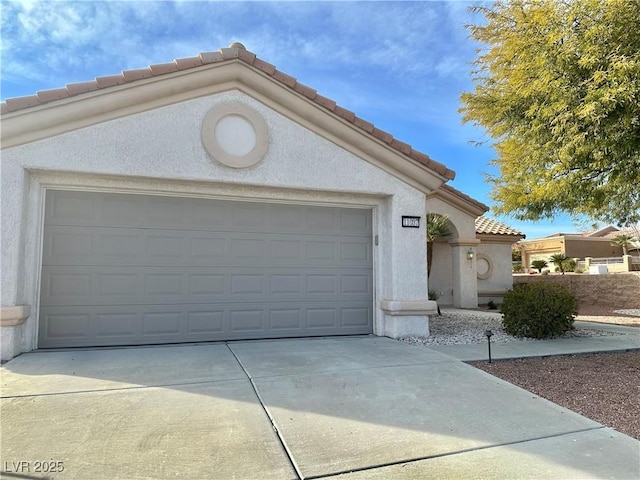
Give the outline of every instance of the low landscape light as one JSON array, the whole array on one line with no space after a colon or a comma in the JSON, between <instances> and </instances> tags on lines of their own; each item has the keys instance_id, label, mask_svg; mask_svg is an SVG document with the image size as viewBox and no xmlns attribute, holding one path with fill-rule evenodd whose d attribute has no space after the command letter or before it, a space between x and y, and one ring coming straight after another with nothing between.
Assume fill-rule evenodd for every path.
<instances>
[{"instance_id":1,"label":"low landscape light","mask_svg":"<svg viewBox=\"0 0 640 480\"><path fill-rule=\"evenodd\" d=\"M490 364L492 360L491 355L491 337L493 336L493 332L492 331L488 329L489 330L485 330L485 336L487 337L488 343L488 361Z\"/></svg>"}]
</instances>

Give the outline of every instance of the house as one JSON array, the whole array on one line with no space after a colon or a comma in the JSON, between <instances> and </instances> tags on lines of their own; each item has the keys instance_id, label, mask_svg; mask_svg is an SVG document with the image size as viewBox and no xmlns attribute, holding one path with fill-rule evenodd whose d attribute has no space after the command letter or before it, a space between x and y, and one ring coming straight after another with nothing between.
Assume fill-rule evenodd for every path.
<instances>
[{"instance_id":1,"label":"house","mask_svg":"<svg viewBox=\"0 0 640 480\"><path fill-rule=\"evenodd\" d=\"M525 268L529 268L533 260L543 260L548 261L553 254L563 254L568 257L583 259L588 257L597 258L620 257L624 254L621 246L616 246L611 243L615 237L624 234L634 236L633 231L620 230L612 225L592 231L580 233L558 233L540 238L520 241L518 244L522 252L522 263ZM634 243L628 249L631 254L637 250Z\"/></svg>"},{"instance_id":2,"label":"house","mask_svg":"<svg viewBox=\"0 0 640 480\"><path fill-rule=\"evenodd\" d=\"M488 208L446 184L455 172L398 140L235 43L220 50L22 97L2 103L2 307L0 314L3 360L36 348L148 344L326 335L374 334L395 337L428 334L428 316L435 311L435 303L428 300L424 219L428 208L448 214L457 234L448 243L453 305L471 307L477 306L476 261L466 257L484 241L476 235L474 220Z\"/></svg>"},{"instance_id":3,"label":"house","mask_svg":"<svg viewBox=\"0 0 640 480\"><path fill-rule=\"evenodd\" d=\"M512 264L512 258L511 253L513 244L526 237L523 233L502 223L484 216L479 216L474 219L474 239L475 243L467 242L466 258L460 260L462 267L468 270L469 275L461 275L470 283L475 282L474 286L468 286L477 292L477 300L476 305L470 305L471 309L478 304L485 304L491 300L495 302L501 302L505 292L513 287ZM443 305L456 305L456 294L454 269L451 268L452 245L456 245L458 234L451 224L452 235L434 243L434 258L429 285L429 290L438 294L438 302ZM475 279L471 276L475 272Z\"/></svg>"}]
</instances>

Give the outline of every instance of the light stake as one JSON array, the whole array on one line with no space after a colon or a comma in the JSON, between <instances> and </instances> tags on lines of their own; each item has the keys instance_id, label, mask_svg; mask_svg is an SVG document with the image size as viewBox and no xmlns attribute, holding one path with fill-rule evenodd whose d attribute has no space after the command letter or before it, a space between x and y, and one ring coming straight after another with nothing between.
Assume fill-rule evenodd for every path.
<instances>
[{"instance_id":1,"label":"light stake","mask_svg":"<svg viewBox=\"0 0 640 480\"><path fill-rule=\"evenodd\" d=\"M493 336L493 332L490 330L486 330L485 333L486 336L488 341L488 353L489 363L493 362L492 361L491 352L491 337Z\"/></svg>"}]
</instances>

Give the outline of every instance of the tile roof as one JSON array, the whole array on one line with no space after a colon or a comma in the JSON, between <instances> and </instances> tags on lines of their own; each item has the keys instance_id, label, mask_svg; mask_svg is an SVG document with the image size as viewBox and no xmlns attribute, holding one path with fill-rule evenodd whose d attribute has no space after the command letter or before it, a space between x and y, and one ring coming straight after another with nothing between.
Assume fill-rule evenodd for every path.
<instances>
[{"instance_id":1,"label":"tile roof","mask_svg":"<svg viewBox=\"0 0 640 480\"><path fill-rule=\"evenodd\" d=\"M232 61L241 61L266 74L283 85L323 107L393 148L448 179L455 178L455 172L439 162L433 160L427 155L414 149L409 145L396 139L389 133L358 117L352 112L337 105L335 101L320 95L313 89L298 82L295 78L277 70L275 66L260 59L238 42L234 42L227 48L222 48L214 52L205 52L193 57L177 59L170 63L151 65L145 68L124 71L116 75L98 77L91 81L68 84L62 88L40 91L33 95L8 99L0 104L2 114L13 112L94 91L188 69L201 67L210 64Z\"/></svg>"},{"instance_id":2,"label":"tile roof","mask_svg":"<svg viewBox=\"0 0 640 480\"><path fill-rule=\"evenodd\" d=\"M476 233L479 234L507 235L518 236L524 238L525 234L502 223L483 216L481 216L475 219L475 225Z\"/></svg>"},{"instance_id":3,"label":"tile roof","mask_svg":"<svg viewBox=\"0 0 640 480\"><path fill-rule=\"evenodd\" d=\"M486 211L490 210L490 207L480 201L476 200L460 191L451 186L447 184L443 184L441 189L446 190L453 194L470 203Z\"/></svg>"}]
</instances>

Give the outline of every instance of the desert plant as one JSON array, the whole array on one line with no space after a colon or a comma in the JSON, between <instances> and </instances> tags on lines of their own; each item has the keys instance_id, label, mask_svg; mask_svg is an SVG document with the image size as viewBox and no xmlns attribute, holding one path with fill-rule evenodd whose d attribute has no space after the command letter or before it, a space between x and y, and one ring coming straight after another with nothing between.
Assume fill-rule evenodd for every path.
<instances>
[{"instance_id":1,"label":"desert plant","mask_svg":"<svg viewBox=\"0 0 640 480\"><path fill-rule=\"evenodd\" d=\"M630 235L625 234L621 234L613 238L611 242L611 246L617 246L622 247L623 251L623 255L628 255L628 248L631 244L633 239Z\"/></svg>"},{"instance_id":2,"label":"desert plant","mask_svg":"<svg viewBox=\"0 0 640 480\"><path fill-rule=\"evenodd\" d=\"M575 272L576 270L577 264L576 260L572 258L568 258L568 259L563 262L562 261L562 266L565 272Z\"/></svg>"},{"instance_id":3,"label":"desert plant","mask_svg":"<svg viewBox=\"0 0 640 480\"><path fill-rule=\"evenodd\" d=\"M550 261L559 269L563 276L565 272L563 264L567 259L568 261L568 257L562 253L559 253L555 254L550 257Z\"/></svg>"},{"instance_id":4,"label":"desert plant","mask_svg":"<svg viewBox=\"0 0 640 480\"><path fill-rule=\"evenodd\" d=\"M493 300L489 300L487 304L487 308L493 310L497 309L498 307Z\"/></svg>"},{"instance_id":5,"label":"desert plant","mask_svg":"<svg viewBox=\"0 0 640 480\"><path fill-rule=\"evenodd\" d=\"M514 264L512 268L513 272L518 273L522 272L523 270L523 266L520 264Z\"/></svg>"},{"instance_id":6,"label":"desert plant","mask_svg":"<svg viewBox=\"0 0 640 480\"><path fill-rule=\"evenodd\" d=\"M440 293L436 291L430 290L429 289L428 295L428 299L432 301L436 301L439 299L440 295ZM437 306L437 311L438 315L441 315L441 311L439 303Z\"/></svg>"},{"instance_id":7,"label":"desert plant","mask_svg":"<svg viewBox=\"0 0 640 480\"><path fill-rule=\"evenodd\" d=\"M541 273L542 273L542 269L548 266L548 265L547 261L540 259L538 260L533 260L531 264L531 267L536 269Z\"/></svg>"},{"instance_id":8,"label":"desert plant","mask_svg":"<svg viewBox=\"0 0 640 480\"><path fill-rule=\"evenodd\" d=\"M505 294L501 309L504 330L508 333L515 336L536 338L548 338L560 335L574 328L573 324L577 313L578 302L566 285L544 282L534 282L520 285Z\"/></svg>"}]
</instances>

